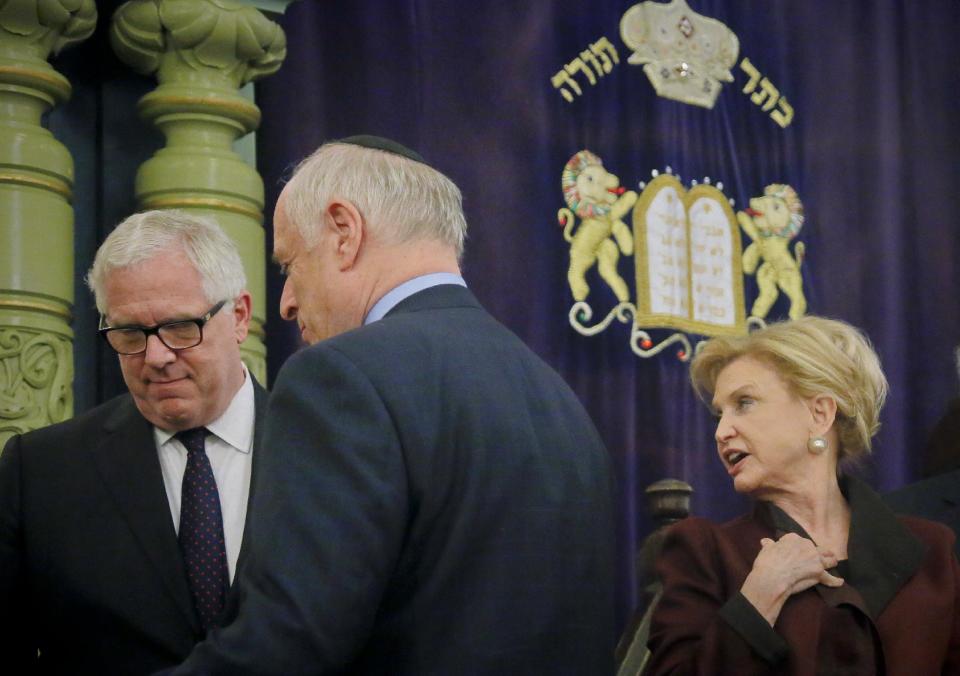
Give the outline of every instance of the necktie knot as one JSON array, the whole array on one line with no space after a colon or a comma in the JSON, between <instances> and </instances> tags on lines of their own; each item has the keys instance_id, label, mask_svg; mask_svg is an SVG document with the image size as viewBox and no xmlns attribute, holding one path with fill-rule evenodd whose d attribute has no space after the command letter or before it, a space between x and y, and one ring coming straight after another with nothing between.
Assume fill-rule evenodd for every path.
<instances>
[{"instance_id":1,"label":"necktie knot","mask_svg":"<svg viewBox=\"0 0 960 676\"><path fill-rule=\"evenodd\" d=\"M174 436L184 445L190 455L200 451L204 451L205 445L205 438L208 430L204 427L197 427L179 432Z\"/></svg>"}]
</instances>

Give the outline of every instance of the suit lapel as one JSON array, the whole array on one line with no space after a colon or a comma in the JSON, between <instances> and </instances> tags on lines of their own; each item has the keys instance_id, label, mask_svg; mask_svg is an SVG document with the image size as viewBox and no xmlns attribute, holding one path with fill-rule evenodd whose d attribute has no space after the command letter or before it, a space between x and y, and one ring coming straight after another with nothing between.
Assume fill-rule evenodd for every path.
<instances>
[{"instance_id":1,"label":"suit lapel","mask_svg":"<svg viewBox=\"0 0 960 676\"><path fill-rule=\"evenodd\" d=\"M107 422L100 442L93 447L95 465L120 513L130 526L133 537L151 562L164 587L195 631L200 629L188 589L180 551L170 511L151 426L141 415L129 397Z\"/></svg>"},{"instance_id":2,"label":"suit lapel","mask_svg":"<svg viewBox=\"0 0 960 676\"><path fill-rule=\"evenodd\" d=\"M851 512L851 520L848 545L850 567L847 581L858 590L864 599L874 622L902 586L911 578L922 563L926 549L922 542L899 521L894 514L866 484L852 477L841 478L841 487L847 497Z\"/></svg>"}]
</instances>

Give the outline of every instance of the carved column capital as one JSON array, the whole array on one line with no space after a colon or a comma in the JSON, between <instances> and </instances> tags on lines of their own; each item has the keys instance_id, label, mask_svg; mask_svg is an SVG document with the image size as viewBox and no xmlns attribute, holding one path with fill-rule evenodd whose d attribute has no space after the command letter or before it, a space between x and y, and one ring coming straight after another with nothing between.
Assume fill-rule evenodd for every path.
<instances>
[{"instance_id":1,"label":"carved column capital","mask_svg":"<svg viewBox=\"0 0 960 676\"><path fill-rule=\"evenodd\" d=\"M97 10L94 0L0 0L0 44L4 45L4 51L15 49L32 51L36 58L44 60L52 53L56 54L70 44L84 40L93 33L97 19Z\"/></svg>"},{"instance_id":2,"label":"carved column capital","mask_svg":"<svg viewBox=\"0 0 960 676\"><path fill-rule=\"evenodd\" d=\"M272 73L280 67L286 54L286 38L280 26L255 9L234 0L131 0L119 8L114 15L111 30L111 40L115 53L133 69L143 74L156 73L160 84L180 82L211 86L228 84L232 90Z\"/></svg>"},{"instance_id":3,"label":"carved column capital","mask_svg":"<svg viewBox=\"0 0 960 676\"><path fill-rule=\"evenodd\" d=\"M66 47L89 37L95 29L97 12L94 0L0 0L0 85L22 86L28 88L32 94L40 94L48 107L68 99L72 88L67 79L53 69L47 62L48 55L58 53Z\"/></svg>"}]
</instances>

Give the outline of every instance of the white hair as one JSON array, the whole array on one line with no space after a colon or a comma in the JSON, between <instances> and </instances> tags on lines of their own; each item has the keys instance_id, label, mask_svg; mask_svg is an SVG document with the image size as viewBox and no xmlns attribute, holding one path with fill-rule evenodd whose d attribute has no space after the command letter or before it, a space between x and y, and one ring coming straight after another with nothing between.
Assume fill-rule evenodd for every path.
<instances>
[{"instance_id":1,"label":"white hair","mask_svg":"<svg viewBox=\"0 0 960 676\"><path fill-rule=\"evenodd\" d=\"M97 251L94 262L86 277L87 284L93 292L99 312L105 316L108 312L105 294L106 279L112 271L141 263L156 256L173 251L183 251L201 276L203 293L210 303L236 298L246 287L246 278L241 258L234 242L215 222L182 211L170 210L154 210L135 214L122 221L108 236Z\"/></svg>"},{"instance_id":2,"label":"white hair","mask_svg":"<svg viewBox=\"0 0 960 676\"><path fill-rule=\"evenodd\" d=\"M316 244L323 212L331 199L338 198L351 202L363 216L369 230L396 244L418 240L437 240L454 248L458 257L462 254L467 227L462 207L462 193L449 178L426 164L386 151L334 141L323 145L298 165L286 189L284 212L309 247Z\"/></svg>"}]
</instances>

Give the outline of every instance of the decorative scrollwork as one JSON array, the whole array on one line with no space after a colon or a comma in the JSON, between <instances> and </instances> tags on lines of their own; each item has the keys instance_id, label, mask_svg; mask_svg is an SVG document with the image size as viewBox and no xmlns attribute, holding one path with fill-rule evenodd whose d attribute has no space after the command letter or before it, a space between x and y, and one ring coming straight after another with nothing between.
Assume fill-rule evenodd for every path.
<instances>
[{"instance_id":1,"label":"decorative scrollwork","mask_svg":"<svg viewBox=\"0 0 960 676\"><path fill-rule=\"evenodd\" d=\"M64 420L72 414L72 385L73 368L70 344L68 340L46 333L7 329L0 329L0 440L8 433L19 433Z\"/></svg>"},{"instance_id":2,"label":"decorative scrollwork","mask_svg":"<svg viewBox=\"0 0 960 676\"><path fill-rule=\"evenodd\" d=\"M615 306L600 323L589 327L581 322L590 322L593 315L593 311L590 305L585 301L578 301L572 306L569 312L569 323L580 335L591 336L601 332L612 322L614 318L623 323L629 322L636 314L636 307L628 301L622 302Z\"/></svg>"},{"instance_id":3,"label":"decorative scrollwork","mask_svg":"<svg viewBox=\"0 0 960 676\"><path fill-rule=\"evenodd\" d=\"M223 73L238 87L274 72L281 66L286 54L286 39L281 27L254 8L229 0L131 0L118 8L114 15L110 33L114 50L119 57L137 71L147 75L160 69L160 80L164 80L163 66L165 53L176 52L181 66L185 64L193 70L214 69Z\"/></svg>"},{"instance_id":4,"label":"decorative scrollwork","mask_svg":"<svg viewBox=\"0 0 960 676\"><path fill-rule=\"evenodd\" d=\"M593 308L585 301L578 301L572 305L568 314L571 327L582 335L589 336L595 335L606 329L615 319L623 323L632 322L630 341L631 350L640 357L653 357L672 344L679 343L682 349L677 352L677 358L681 361L685 362L690 360L692 353L690 341L686 335L678 332L657 344L653 344L650 334L636 324L637 308L633 303L627 301L617 304L598 324L588 325L593 316Z\"/></svg>"},{"instance_id":5,"label":"decorative scrollwork","mask_svg":"<svg viewBox=\"0 0 960 676\"><path fill-rule=\"evenodd\" d=\"M646 331L634 325L631 335L630 342L631 350L640 357L653 357L672 344L680 343L682 349L677 351L677 359L684 362L691 360L691 345L686 335L682 333L675 333L659 343L655 345Z\"/></svg>"},{"instance_id":6,"label":"decorative scrollwork","mask_svg":"<svg viewBox=\"0 0 960 676\"><path fill-rule=\"evenodd\" d=\"M58 364L58 345L55 338L48 335L40 334L27 341L20 354L21 372L24 381L35 389L41 389L48 386L54 377Z\"/></svg>"}]
</instances>

